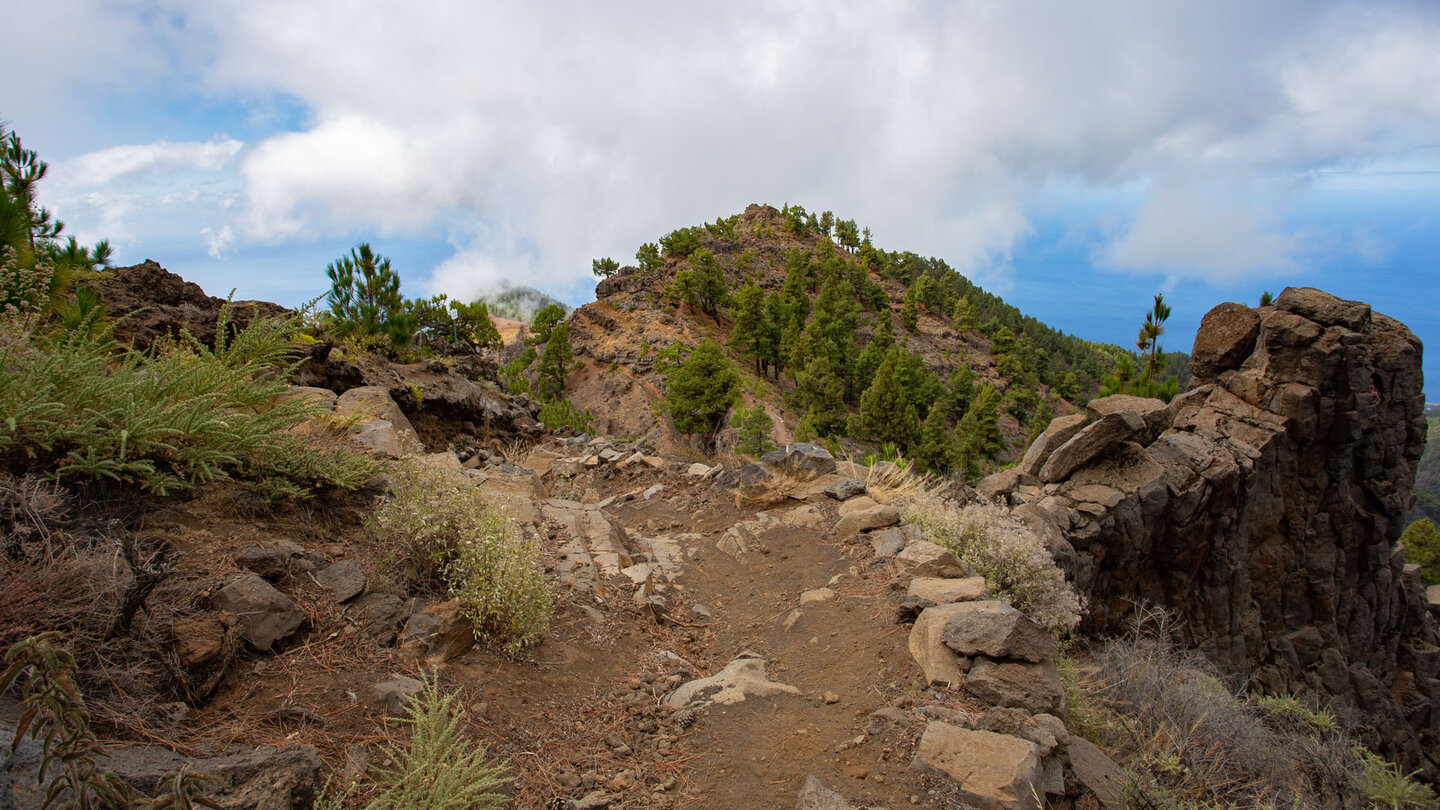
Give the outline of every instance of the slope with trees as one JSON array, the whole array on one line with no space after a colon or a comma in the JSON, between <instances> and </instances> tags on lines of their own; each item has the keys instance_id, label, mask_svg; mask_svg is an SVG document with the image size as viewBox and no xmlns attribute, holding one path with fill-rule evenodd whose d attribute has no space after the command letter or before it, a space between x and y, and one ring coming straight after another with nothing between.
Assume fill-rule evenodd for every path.
<instances>
[{"instance_id":1,"label":"slope with trees","mask_svg":"<svg viewBox=\"0 0 1440 810\"><path fill-rule=\"evenodd\" d=\"M605 417L610 432L684 444L677 422L653 416L667 389L657 375L655 354L669 346L693 347L709 339L744 382L740 406L768 403L782 418L773 421L772 441L811 437L860 455L881 449L914 460L927 469L979 474L1017 457L1044 422L1085 402L1119 361L1136 356L1118 347L1099 345L1057 332L979 288L940 260L876 248L868 230L828 212L817 214L800 207L751 205L744 213L672 232L638 248L634 265L621 267L612 259L596 259L600 299L576 311L569 330L585 367L576 373L573 399ZM1164 321L1155 314L1144 350L1146 367L1164 368L1168 358L1156 341ZM738 441L738 428L717 428L716 447L724 451Z\"/></svg>"}]
</instances>

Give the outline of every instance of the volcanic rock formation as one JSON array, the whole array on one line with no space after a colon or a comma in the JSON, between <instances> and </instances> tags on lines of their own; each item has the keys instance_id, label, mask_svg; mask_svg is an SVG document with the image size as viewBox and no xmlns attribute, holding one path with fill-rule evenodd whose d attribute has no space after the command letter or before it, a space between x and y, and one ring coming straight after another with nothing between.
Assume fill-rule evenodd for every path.
<instances>
[{"instance_id":1,"label":"volcanic rock formation","mask_svg":"<svg viewBox=\"0 0 1440 810\"><path fill-rule=\"evenodd\" d=\"M1371 744L1435 778L1440 755L1440 640L1415 566L1406 566L1399 546L1416 467L1425 443L1420 342L1404 325L1369 308L1313 289L1287 288L1269 308L1222 304L1206 315L1194 343L1192 388L1168 404L1131 397L1110 397L1091 402L1086 419L1057 418L1018 467L982 482L980 492L1007 498L1042 533L1089 602L1085 630L1118 632L1138 601L1159 603L1179 615L1188 639L1228 672L1267 692L1303 694L1356 707L1366 719Z\"/></svg>"}]
</instances>

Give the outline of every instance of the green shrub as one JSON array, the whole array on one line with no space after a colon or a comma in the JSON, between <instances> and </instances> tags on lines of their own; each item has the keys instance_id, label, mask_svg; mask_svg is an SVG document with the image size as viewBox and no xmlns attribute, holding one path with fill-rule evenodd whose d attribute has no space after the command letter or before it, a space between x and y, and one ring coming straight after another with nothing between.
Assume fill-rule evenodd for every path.
<instances>
[{"instance_id":1,"label":"green shrub","mask_svg":"<svg viewBox=\"0 0 1440 810\"><path fill-rule=\"evenodd\" d=\"M246 329L231 334L228 306L222 310L214 349L184 334L180 340L162 341L147 354L124 349L105 333L43 331L32 318L0 318L0 454L1 461L58 479L110 479L160 495L233 475L271 496L305 497L319 487L356 488L373 475L379 464L348 452L323 436L303 436L289 429L322 413L315 404L297 399L278 401L290 388L285 381L297 362L291 336L297 329L299 316L280 319L255 318Z\"/></svg>"},{"instance_id":2,"label":"green shrub","mask_svg":"<svg viewBox=\"0 0 1440 810\"><path fill-rule=\"evenodd\" d=\"M1269 716L1303 726L1315 731L1333 733L1340 731L1340 726L1334 714L1325 710L1316 711L1306 706L1297 698L1291 695L1261 695L1253 698L1256 705Z\"/></svg>"},{"instance_id":3,"label":"green shrub","mask_svg":"<svg viewBox=\"0 0 1440 810\"><path fill-rule=\"evenodd\" d=\"M553 600L545 584L538 543L524 536L516 522L502 506L483 503L472 484L458 480L453 473L420 459L410 459L396 466L391 477L392 496L372 515L371 527L382 539L386 566L394 576L409 583L443 588L458 601L481 641L502 644L512 650L540 640L547 629Z\"/></svg>"},{"instance_id":4,"label":"green shrub","mask_svg":"<svg viewBox=\"0 0 1440 810\"><path fill-rule=\"evenodd\" d=\"M594 423L592 414L588 410L577 408L567 399L558 399L543 403L537 419L551 430L568 429L580 433L591 431Z\"/></svg>"},{"instance_id":5,"label":"green shrub","mask_svg":"<svg viewBox=\"0 0 1440 810\"><path fill-rule=\"evenodd\" d=\"M1420 565L1422 581L1428 586L1440 584L1440 532L1429 518L1421 518L1412 522L1404 531L1399 541L1405 551L1406 562Z\"/></svg>"},{"instance_id":6,"label":"green shrub","mask_svg":"<svg viewBox=\"0 0 1440 810\"><path fill-rule=\"evenodd\" d=\"M423 691L409 701L403 722L412 727L408 746L391 745L387 752L394 765L381 771L382 790L365 806L366 810L485 810L504 807L510 800L496 789L510 781L507 763L489 764L484 745L467 738L464 732L464 714L456 703L457 693L442 694L433 677L426 677Z\"/></svg>"},{"instance_id":7,"label":"green shrub","mask_svg":"<svg viewBox=\"0 0 1440 810\"><path fill-rule=\"evenodd\" d=\"M1052 631L1063 632L1074 628L1079 622L1082 608L1080 598L1066 580L1041 540L1027 527L1003 508L990 503L974 503L961 508L945 502L933 494L922 494L908 500L903 510L905 519L919 527L927 540L950 549L987 581L987 588L994 598L1012 605Z\"/></svg>"}]
</instances>

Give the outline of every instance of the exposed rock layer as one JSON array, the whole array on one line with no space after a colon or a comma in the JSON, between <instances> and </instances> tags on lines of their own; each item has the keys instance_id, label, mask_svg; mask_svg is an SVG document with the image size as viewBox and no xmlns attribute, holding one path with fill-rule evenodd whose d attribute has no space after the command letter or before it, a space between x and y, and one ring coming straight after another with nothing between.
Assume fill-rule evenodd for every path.
<instances>
[{"instance_id":1,"label":"exposed rock layer","mask_svg":"<svg viewBox=\"0 0 1440 810\"><path fill-rule=\"evenodd\" d=\"M1195 383L1164 410L1103 401L1092 403L1090 429L1058 422L1050 428L1076 437L1047 444L1055 455L1118 414L1131 414L1146 430L1104 431L1107 446L1086 448L1086 461L1056 477L1069 461L1026 458L1028 471L1005 479L1004 494L1045 533L1089 602L1085 628L1093 632L1118 632L1139 599L1162 604L1181 616L1188 639L1224 668L1271 693L1299 692L1355 705L1377 732L1368 740L1434 777L1440 753L1440 642L1416 573L1407 570L1398 546L1416 468L1425 441L1420 342L1401 324L1357 302L1344 301L1317 290L1286 288L1272 307L1256 310L1225 303L1206 316L1195 342Z\"/></svg>"}]
</instances>

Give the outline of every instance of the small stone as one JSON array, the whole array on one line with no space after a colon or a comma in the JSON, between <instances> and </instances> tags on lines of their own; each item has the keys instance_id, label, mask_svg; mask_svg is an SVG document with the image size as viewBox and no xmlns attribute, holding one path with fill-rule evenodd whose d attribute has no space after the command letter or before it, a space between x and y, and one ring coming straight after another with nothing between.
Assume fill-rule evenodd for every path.
<instances>
[{"instance_id":1,"label":"small stone","mask_svg":"<svg viewBox=\"0 0 1440 810\"><path fill-rule=\"evenodd\" d=\"M409 700L423 691L424 686L421 681L403 675L393 674L388 680L372 685L371 690L373 696L392 714L398 714L403 712Z\"/></svg>"},{"instance_id":2,"label":"small stone","mask_svg":"<svg viewBox=\"0 0 1440 810\"><path fill-rule=\"evenodd\" d=\"M278 549L264 549L257 546L251 546L244 549L235 559L236 564L272 582L284 578L290 571L290 554Z\"/></svg>"},{"instance_id":3,"label":"small stone","mask_svg":"<svg viewBox=\"0 0 1440 810\"><path fill-rule=\"evenodd\" d=\"M865 493L866 487L864 482L856 479L849 479L831 485L824 490L825 495L835 500L843 502Z\"/></svg>"},{"instance_id":4,"label":"small stone","mask_svg":"<svg viewBox=\"0 0 1440 810\"><path fill-rule=\"evenodd\" d=\"M822 702L827 705L831 705L839 702L840 698L838 694L833 691L827 690L822 694Z\"/></svg>"},{"instance_id":5,"label":"small stone","mask_svg":"<svg viewBox=\"0 0 1440 810\"><path fill-rule=\"evenodd\" d=\"M252 574L229 584L216 593L212 600L217 608L237 616L242 637L259 651L268 653L274 651L274 645L290 638L305 621L305 614L294 600L277 590L262 578Z\"/></svg>"},{"instance_id":6,"label":"small stone","mask_svg":"<svg viewBox=\"0 0 1440 810\"><path fill-rule=\"evenodd\" d=\"M836 595L835 591L827 587L823 587L803 592L800 596L800 603L802 606L813 603L817 603L827 601L834 599Z\"/></svg>"},{"instance_id":7,"label":"small stone","mask_svg":"<svg viewBox=\"0 0 1440 810\"><path fill-rule=\"evenodd\" d=\"M365 578L360 563L355 560L342 560L328 566L315 575L316 581L331 592L338 603L343 603L360 594L365 586Z\"/></svg>"}]
</instances>

